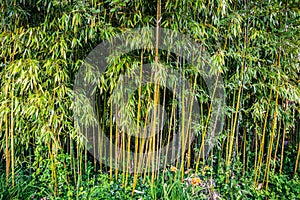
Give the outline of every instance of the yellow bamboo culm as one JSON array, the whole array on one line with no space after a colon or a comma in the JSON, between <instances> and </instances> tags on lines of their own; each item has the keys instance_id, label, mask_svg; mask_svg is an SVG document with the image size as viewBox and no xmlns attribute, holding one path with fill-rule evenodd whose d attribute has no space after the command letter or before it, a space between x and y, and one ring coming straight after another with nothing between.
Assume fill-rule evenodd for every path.
<instances>
[{"instance_id":1,"label":"yellow bamboo culm","mask_svg":"<svg viewBox=\"0 0 300 200\"><path fill-rule=\"evenodd\" d=\"M265 177L264 179L266 182L266 190L268 190L269 174L270 168L270 164L272 156L272 151L273 143L275 135L275 131L277 123L277 119L278 105L278 90L276 93L276 97L275 108L273 124L272 128L272 132L271 132L269 145L267 159L266 167L264 177Z\"/></svg>"},{"instance_id":2,"label":"yellow bamboo culm","mask_svg":"<svg viewBox=\"0 0 300 200\"><path fill-rule=\"evenodd\" d=\"M272 94L273 90L271 89L269 98L268 100L266 112L263 129L261 142L260 143L260 148L258 156L257 169L255 169L254 183L257 184L259 180L260 176L260 173L263 162L264 149L265 139L265 133L266 133L268 117L269 113L269 107L272 96Z\"/></svg>"},{"instance_id":3,"label":"yellow bamboo culm","mask_svg":"<svg viewBox=\"0 0 300 200\"><path fill-rule=\"evenodd\" d=\"M154 97L153 104L154 108L153 109L153 115L151 131L152 139L152 148L153 154L151 154L152 156L152 164L151 183L152 187L154 186L155 174L155 169L156 163L155 165L156 158L154 152L155 152L156 140L156 136L155 132L156 128L156 123L158 111L157 107L159 100L159 94L158 77L154 75ZM161 16L161 0L158 0L157 3L156 23L156 35L155 54L155 72L159 71L158 70L159 60L159 35Z\"/></svg>"},{"instance_id":4,"label":"yellow bamboo culm","mask_svg":"<svg viewBox=\"0 0 300 200\"><path fill-rule=\"evenodd\" d=\"M285 142L286 130L285 123L283 126L283 134L282 138L281 151L280 160L281 158L280 162L280 166L279 173L281 176L282 171L283 163L284 158L283 160L284 152Z\"/></svg>"},{"instance_id":5,"label":"yellow bamboo culm","mask_svg":"<svg viewBox=\"0 0 300 200\"><path fill-rule=\"evenodd\" d=\"M14 187L14 176L15 178L14 169L15 165L14 154L14 91L14 77L12 80L11 94L11 107L10 126L11 124L10 128L11 148L11 169L12 183L12 187Z\"/></svg>"},{"instance_id":6,"label":"yellow bamboo culm","mask_svg":"<svg viewBox=\"0 0 300 200\"><path fill-rule=\"evenodd\" d=\"M277 156L280 140L280 129L282 120L279 120L277 134L276 138L277 137L276 143L274 157L273 159L275 162L278 157L278 154ZM273 168L273 172L275 173L276 165L274 164Z\"/></svg>"},{"instance_id":7,"label":"yellow bamboo culm","mask_svg":"<svg viewBox=\"0 0 300 200\"><path fill-rule=\"evenodd\" d=\"M117 182L118 178L119 169L120 157L120 145L121 141L120 140L120 136L119 129L118 120L116 120L116 125L115 136L116 134L115 143L115 164L114 162L115 166L115 179ZM118 113L118 107L116 104L116 113Z\"/></svg>"},{"instance_id":8,"label":"yellow bamboo culm","mask_svg":"<svg viewBox=\"0 0 300 200\"><path fill-rule=\"evenodd\" d=\"M5 141L6 139L5 143L6 147L5 148L6 167L6 183L8 186L9 182L8 184L10 169L10 163L11 165L10 159L10 155L11 155L9 151L9 135L10 137L9 130L9 122L8 113L6 112L4 117L5 119ZM8 83L5 88L5 100L7 101L8 97L9 85ZM7 102L6 104L7 107Z\"/></svg>"},{"instance_id":9,"label":"yellow bamboo culm","mask_svg":"<svg viewBox=\"0 0 300 200\"><path fill-rule=\"evenodd\" d=\"M113 177L112 178L113 174L113 126L112 122L113 124L112 119L112 106L110 106L110 177L111 181ZM110 100L110 105L112 105L111 102Z\"/></svg>"},{"instance_id":10,"label":"yellow bamboo culm","mask_svg":"<svg viewBox=\"0 0 300 200\"><path fill-rule=\"evenodd\" d=\"M141 61L139 78L140 82L139 83L138 93L137 118L136 126L135 141L135 149L134 168L134 178L133 183L132 196L134 195L134 191L137 183L138 173L139 168L140 164L139 163L143 160L139 157L138 159L139 138L140 125L140 121L141 115L140 117L141 111L141 104L142 88L143 62L143 53L141 56ZM140 148L142 148L142 144L140 144ZM144 138L143 136L142 138ZM141 153L140 155L142 155Z\"/></svg>"},{"instance_id":11,"label":"yellow bamboo culm","mask_svg":"<svg viewBox=\"0 0 300 200\"><path fill-rule=\"evenodd\" d=\"M202 152L203 161L203 165L205 165L205 160L204 149L205 141L205 137L207 133L207 130L211 113L213 100L214 99L217 87L217 86L219 79L220 72L218 72L217 77L216 79L214 88L211 99L212 99L208 110L207 120L206 120L204 129L202 135L200 148L199 149L198 158L196 162L195 173L199 172L198 171L201 155Z\"/></svg>"},{"instance_id":12,"label":"yellow bamboo culm","mask_svg":"<svg viewBox=\"0 0 300 200\"><path fill-rule=\"evenodd\" d=\"M268 190L269 174L270 169L270 165L272 157L273 141L274 143L275 132L277 125L277 120L278 106L278 102L279 94L277 89L276 93L275 102L275 109L273 117L273 121L272 128L271 132L269 145L267 159L266 167L264 176L264 180L263 183L266 182L266 190ZM280 70L280 50L278 54L278 58L277 65ZM278 81L277 85L280 86L280 79L281 81L280 75L280 71L278 71Z\"/></svg>"}]
</instances>

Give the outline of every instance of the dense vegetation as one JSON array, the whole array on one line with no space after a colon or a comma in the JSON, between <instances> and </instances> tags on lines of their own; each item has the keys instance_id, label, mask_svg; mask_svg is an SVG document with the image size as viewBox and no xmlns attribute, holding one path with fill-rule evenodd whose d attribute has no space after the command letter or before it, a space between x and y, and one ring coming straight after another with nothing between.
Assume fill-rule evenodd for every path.
<instances>
[{"instance_id":1,"label":"dense vegetation","mask_svg":"<svg viewBox=\"0 0 300 200\"><path fill-rule=\"evenodd\" d=\"M87 0L83 1L65 0L1 0L0 9L0 145L0 199L54 199L58 198L123 199L135 198L150 199L168 198L173 199L273 199L284 198L295 199L300 198L300 72L300 0L273 1L261 0L256 1L220 0L158 0L153 2L144 0ZM209 153L201 157L206 133L211 131L207 125L214 114L210 109L215 96L208 93L207 88L192 67L182 61L180 56L158 49L135 51L114 60L107 70L103 81L96 85L98 119L110 140L110 144L118 144L118 124L113 120L111 103L108 97L114 87L116 77L133 66L138 66L145 62L165 62L169 66L180 70L180 76L189 78L198 94L197 99L201 110L199 123L194 126L199 132L191 145L181 149L180 157L171 163L165 163L160 170L147 173L138 173L138 167L131 172L128 168L124 170L105 165L90 154L86 145L88 137L85 132L76 127L73 116L77 106L74 102L74 87L76 75L85 59L98 44L130 29L144 27L158 27L177 31L188 36L209 54L213 74L223 79L226 97L222 112L224 114L222 131L216 138L216 145ZM133 109L131 117L139 123L141 116L147 116L147 103L138 98L143 94L157 102L166 101L159 98L158 93L171 97L168 93L154 84L139 90L131 100ZM140 152L141 141L131 136L123 137L119 141L123 144L122 148ZM169 144L166 136L148 141L153 147L164 142ZM170 120L169 129L177 131L178 122ZM169 110L172 116L177 107L171 104ZM179 118L185 110L179 109ZM145 168L151 167L151 161ZM137 160L133 165L138 166ZM87 79L91 79L86 72ZM119 162L110 158L112 162Z\"/></svg>"}]
</instances>

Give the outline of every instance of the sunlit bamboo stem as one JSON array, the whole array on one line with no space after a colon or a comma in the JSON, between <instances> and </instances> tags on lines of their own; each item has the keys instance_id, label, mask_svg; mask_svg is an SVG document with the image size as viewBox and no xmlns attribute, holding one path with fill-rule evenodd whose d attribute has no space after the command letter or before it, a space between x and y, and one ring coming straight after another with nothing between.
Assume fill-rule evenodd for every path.
<instances>
[{"instance_id":1,"label":"sunlit bamboo stem","mask_svg":"<svg viewBox=\"0 0 300 200\"><path fill-rule=\"evenodd\" d=\"M269 99L267 105L266 114L264 120L264 124L263 128L262 137L260 143L260 148L258 156L257 168L255 174L254 179L254 183L256 183L256 185L260 177L260 172L262 165L263 155L264 157L265 134L267 127L267 123L268 119L269 111L270 102L272 97L272 90L271 88Z\"/></svg>"},{"instance_id":2,"label":"sunlit bamboo stem","mask_svg":"<svg viewBox=\"0 0 300 200\"><path fill-rule=\"evenodd\" d=\"M141 111L141 105L142 87L143 69L143 52L141 56L141 61L139 77L139 84L138 93L137 118L136 126L135 141L135 148L134 167L134 178L133 183L132 196L134 195L134 191L137 183L138 173L138 167L140 162L142 161L140 157L138 157L139 140L139 136L140 126L140 121L141 115L140 117ZM141 144L139 145L141 146ZM141 148L143 147L139 147ZM142 155L141 153L140 155Z\"/></svg>"},{"instance_id":3,"label":"sunlit bamboo stem","mask_svg":"<svg viewBox=\"0 0 300 200\"><path fill-rule=\"evenodd\" d=\"M13 188L14 186L14 176L15 178L14 170L15 166L14 144L14 89L15 91L14 84L14 78L12 79L11 94L11 105L10 112L11 110L10 117L10 139L11 145L10 143L11 149L11 169L12 183Z\"/></svg>"},{"instance_id":4,"label":"sunlit bamboo stem","mask_svg":"<svg viewBox=\"0 0 300 200\"><path fill-rule=\"evenodd\" d=\"M269 174L270 168L270 164L272 157L272 151L273 143L275 135L275 131L277 123L277 119L278 105L278 90L276 93L276 100L275 105L274 118L272 128L272 132L271 132L269 145L267 159L266 167L265 171L265 175L264 175L266 183L266 190L268 190Z\"/></svg>"}]
</instances>

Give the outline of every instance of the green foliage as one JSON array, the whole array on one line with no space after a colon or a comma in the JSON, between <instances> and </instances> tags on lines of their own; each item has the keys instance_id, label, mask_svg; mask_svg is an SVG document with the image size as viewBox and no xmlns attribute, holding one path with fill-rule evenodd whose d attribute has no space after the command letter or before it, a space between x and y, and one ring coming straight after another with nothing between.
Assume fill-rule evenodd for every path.
<instances>
[{"instance_id":1,"label":"green foliage","mask_svg":"<svg viewBox=\"0 0 300 200\"><path fill-rule=\"evenodd\" d=\"M82 61L99 43L131 28L136 28L157 26L174 30L187 35L200 45L211 57L211 71L222 76L227 94L226 99L224 129L218 139L218 144L205 163L194 160L193 166L181 165L179 170L184 171L191 167L196 172L195 165L200 163L213 165L210 175L215 179L215 185L210 184L211 188L219 193L222 198L242 199L253 198L266 198L275 199L284 197L299 198L300 112L299 64L300 60L300 17L299 0L279 1L245 1L211 0L207 1L183 0L169 0L155 3L143 0L117 0L109 1L86 0L82 1L66 0L62 1L56 0L1 0L0 9L0 153L4 169L0 174L0 198L4 199L79 198L117 198L131 199L133 189L144 193L135 192L135 198L154 199L192 199L197 195L204 198L212 192L208 188L194 187L181 181L179 176L175 179L172 173L167 172L168 180L162 175L158 177L153 188L153 179L150 184L142 183L143 177L130 177L125 182L121 172L116 181L102 172L93 174L86 149L83 148L86 140L84 133L80 133L74 126L73 115L74 79ZM106 76L97 89L102 92L114 87L115 81L121 71L125 71L142 60L140 52L132 52L111 65ZM206 130L204 122L210 118L208 111L211 98L200 79L197 88L200 104L204 107L201 111L201 122L196 125L199 130L199 139ZM138 94L132 98L130 115L137 121ZM109 131L111 119L108 110L102 106L103 118ZM143 54L148 62L155 60L156 55L151 50ZM184 75L194 78L196 73L185 65ZM159 52L160 59L167 62L171 56L168 52ZM199 155L200 138L190 150ZM147 106L144 101L140 112L145 116ZM99 167L94 161L93 169L98 171ZM157 20L157 12L159 7L161 19ZM267 188L257 190L259 184ZM85 79L93 79L92 74ZM89 113L82 117L89 118ZM134 37L129 41L135 43ZM172 60L167 64L173 65Z\"/></svg>"},{"instance_id":2,"label":"green foliage","mask_svg":"<svg viewBox=\"0 0 300 200\"><path fill-rule=\"evenodd\" d=\"M57 195L54 195L46 169L44 174L36 175L27 175L27 170L21 169L16 172L16 186L12 187L5 182L5 173L1 172L0 193L0 199L41 199L45 198L50 199L146 199L196 199L209 199L213 198L218 199L277 199L289 197L289 199L298 199L300 196L299 177L290 178L286 175L270 174L269 190L264 190L260 185L254 186L252 174L247 174L241 177L234 176L230 183L226 183L226 178L225 174L214 175L212 178L209 173L204 176L199 174L201 181L201 185L194 185L190 183L193 177L186 174L186 178L182 181L179 172L166 171L157 178L154 185L151 184L151 177L147 177L145 183L143 179L138 179L138 184L132 197L132 188L133 178L131 175L128 183L125 187L122 182L122 176L114 177L111 181L109 174L94 172L89 162L89 169L76 186L72 182L65 182L59 186ZM58 174L62 177L69 173L68 170L61 169Z\"/></svg>"}]
</instances>

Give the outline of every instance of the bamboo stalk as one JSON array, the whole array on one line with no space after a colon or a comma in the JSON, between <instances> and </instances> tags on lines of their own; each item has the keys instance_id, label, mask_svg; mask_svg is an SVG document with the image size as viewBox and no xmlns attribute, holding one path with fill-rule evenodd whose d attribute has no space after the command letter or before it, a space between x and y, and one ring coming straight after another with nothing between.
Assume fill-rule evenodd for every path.
<instances>
[{"instance_id":1,"label":"bamboo stalk","mask_svg":"<svg viewBox=\"0 0 300 200\"><path fill-rule=\"evenodd\" d=\"M205 162L204 148L205 138L206 135L209 122L211 110L212 110L212 103L215 96L215 93L216 91L219 78L220 72L218 72L216 79L216 80L213 92L211 96L211 100L212 99L209 107L207 119L205 123L204 133L203 131L202 136L202 138L200 147L199 152L198 159L197 159L195 172L197 173L198 171L198 169L200 161L201 154L202 152L203 160L203 166Z\"/></svg>"},{"instance_id":2,"label":"bamboo stalk","mask_svg":"<svg viewBox=\"0 0 300 200\"><path fill-rule=\"evenodd\" d=\"M298 149L297 156L295 164L294 174L295 176L299 167L300 167L298 163L299 163L300 151L300 142L299 140Z\"/></svg>"},{"instance_id":3,"label":"bamboo stalk","mask_svg":"<svg viewBox=\"0 0 300 200\"><path fill-rule=\"evenodd\" d=\"M280 165L279 173L281 176L282 171L284 156L285 141L286 131L285 123L284 122L283 128L283 132L282 141L281 148ZM286 103L286 108L287 110L287 106L288 106Z\"/></svg>"},{"instance_id":4,"label":"bamboo stalk","mask_svg":"<svg viewBox=\"0 0 300 200\"><path fill-rule=\"evenodd\" d=\"M271 88L269 99L267 105L266 114L264 122L262 137L260 144L260 148L258 156L258 160L257 167L254 179L254 183L257 184L257 182L260 177L260 171L262 166L262 162L264 154L265 135L266 130L267 128L267 124L269 112L269 107L272 96L272 90Z\"/></svg>"},{"instance_id":5,"label":"bamboo stalk","mask_svg":"<svg viewBox=\"0 0 300 200\"><path fill-rule=\"evenodd\" d=\"M266 168L264 178L265 176L266 184L266 190L268 190L269 174L270 168L270 164L272 156L272 152L273 142L275 134L275 131L277 123L277 119L278 105L278 91L276 91L276 97L275 108L273 124L272 129L271 136L269 144L267 160Z\"/></svg>"},{"instance_id":6,"label":"bamboo stalk","mask_svg":"<svg viewBox=\"0 0 300 200\"><path fill-rule=\"evenodd\" d=\"M272 158L272 154L273 142L275 135L275 130L277 126L277 120L278 106L278 102L279 94L277 89L276 93L275 108L273 119L274 118L272 126L272 130L271 135L268 151L267 161L265 173L264 178L265 176L266 184L266 190L268 190L269 173L270 169L270 163ZM279 70L280 68L280 59L281 59L280 55L280 51L279 50L278 57L278 65L277 63ZM277 85L280 86L280 71L278 71L278 81Z\"/></svg>"},{"instance_id":7,"label":"bamboo stalk","mask_svg":"<svg viewBox=\"0 0 300 200\"><path fill-rule=\"evenodd\" d=\"M256 123L255 127L255 131L254 129L255 133L255 151L254 166L254 170L258 169L257 168L257 164L258 154L258 136L257 132L258 126Z\"/></svg>"},{"instance_id":8,"label":"bamboo stalk","mask_svg":"<svg viewBox=\"0 0 300 200\"><path fill-rule=\"evenodd\" d=\"M243 176L245 174L246 162L246 150L247 142L246 133L246 129L244 129L243 134L243 171L242 169Z\"/></svg>"},{"instance_id":9,"label":"bamboo stalk","mask_svg":"<svg viewBox=\"0 0 300 200\"><path fill-rule=\"evenodd\" d=\"M113 129L112 118L112 101L110 101L110 106L111 104L110 109L110 151L109 149L110 153L110 178L112 181L113 169L113 132L112 127Z\"/></svg>"},{"instance_id":10,"label":"bamboo stalk","mask_svg":"<svg viewBox=\"0 0 300 200\"><path fill-rule=\"evenodd\" d=\"M277 137L276 135L277 138L275 150L274 157L273 159L276 163L277 157L278 159L277 154L280 140L280 132L281 124L282 120L280 120L278 126ZM273 171L275 174L276 165L277 164L274 164Z\"/></svg>"},{"instance_id":11,"label":"bamboo stalk","mask_svg":"<svg viewBox=\"0 0 300 200\"><path fill-rule=\"evenodd\" d=\"M14 182L15 174L14 172L15 164L14 144L14 89L15 91L14 84L14 78L12 78L11 95L11 104L10 123L10 135L11 141L10 139L11 145L11 167L12 183L12 187L14 187Z\"/></svg>"},{"instance_id":12,"label":"bamboo stalk","mask_svg":"<svg viewBox=\"0 0 300 200\"><path fill-rule=\"evenodd\" d=\"M192 119L193 108L194 98L192 95L189 107L189 112L188 110L189 116L188 125L190 129L189 130L188 128L189 132L193 131L191 126L192 122L191 117ZM188 156L187 165L187 169L189 169L191 164L191 153L192 149L190 148L192 148L189 144L188 147ZM197 73L194 78L193 86L192 90L192 94L196 93L195 92L195 88L197 83ZM189 141L195 138L189 138L192 136L188 136L188 142L191 142Z\"/></svg>"},{"instance_id":13,"label":"bamboo stalk","mask_svg":"<svg viewBox=\"0 0 300 200\"><path fill-rule=\"evenodd\" d=\"M115 141L115 164L114 162L115 166L115 179L117 182L119 169L120 161L120 156L121 140L119 130L118 120L116 119L115 121L116 125L115 136L116 134ZM118 107L116 104L115 109L116 109L116 113L120 112L118 111Z\"/></svg>"},{"instance_id":14,"label":"bamboo stalk","mask_svg":"<svg viewBox=\"0 0 300 200\"><path fill-rule=\"evenodd\" d=\"M229 167L231 163L231 157L233 149L233 145L234 137L237 125L237 121L239 113L240 102L241 100L241 96L243 84L240 83L239 86L238 92L237 101L235 109L234 123L233 124L230 136L229 147L228 157L226 161L226 166ZM245 72L244 71L244 61L242 67L241 72ZM228 176L229 176L228 172L226 172L226 180L228 180ZM241 74L242 78L241 78L243 81L243 73Z\"/></svg>"},{"instance_id":15,"label":"bamboo stalk","mask_svg":"<svg viewBox=\"0 0 300 200\"><path fill-rule=\"evenodd\" d=\"M156 76L154 76L154 83L155 81L154 88L154 98L153 102L154 106L153 113L153 124L151 128L151 135L153 135L152 140L153 140L152 147L153 152L155 151L156 141L155 132L156 126L157 110L158 112L157 107L159 99L159 90L158 81ZM161 0L158 0L157 3L156 23L156 35L155 54L155 61L156 65L155 68L155 72L159 71L158 70L159 56L159 33L161 17ZM151 183L153 187L154 185L155 173L157 172L153 171L152 170ZM152 164L153 170L155 170L155 156L153 153Z\"/></svg>"},{"instance_id":16,"label":"bamboo stalk","mask_svg":"<svg viewBox=\"0 0 300 200\"><path fill-rule=\"evenodd\" d=\"M9 113L5 112L5 130L5 149L6 165L6 182L8 186L9 175L10 171L10 163L11 165L10 159L10 155L11 155L9 151L9 138L10 136L9 131L10 133L9 126L9 121L8 114ZM5 88L5 100L6 102L8 101L8 97L9 85L8 83ZM5 103L5 107L7 107L7 103Z\"/></svg>"},{"instance_id":17,"label":"bamboo stalk","mask_svg":"<svg viewBox=\"0 0 300 200\"><path fill-rule=\"evenodd\" d=\"M135 153L134 174L133 187L132 192L132 196L134 195L134 191L137 183L138 174L138 170L139 162L141 162L141 159L137 157L139 145L139 137L140 125L140 121L141 115L140 117L141 111L141 106L142 86L143 68L143 54L142 52L141 58L141 62L139 78L140 81L138 91L138 96L137 117L137 121L136 125L137 129L135 135ZM141 146L140 148L142 148Z\"/></svg>"}]
</instances>

